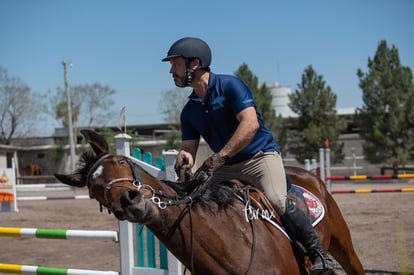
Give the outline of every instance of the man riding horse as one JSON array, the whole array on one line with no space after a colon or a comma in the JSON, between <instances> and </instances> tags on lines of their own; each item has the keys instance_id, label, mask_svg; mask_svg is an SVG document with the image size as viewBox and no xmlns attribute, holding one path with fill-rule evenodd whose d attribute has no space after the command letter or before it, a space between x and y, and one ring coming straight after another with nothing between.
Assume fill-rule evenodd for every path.
<instances>
[{"instance_id":1,"label":"man riding horse","mask_svg":"<svg viewBox=\"0 0 414 275\"><path fill-rule=\"evenodd\" d=\"M231 75L215 74L210 71L211 57L211 51L209 47L202 39L188 37L176 41L170 48L167 55L162 61L169 61L171 65L170 72L177 87L191 87L193 91L181 113L182 144L176 160L176 172L180 171L183 165L193 166L201 136L215 153L205 160L200 169L211 176L210 182L220 182L231 179L237 178L264 191L270 201L283 220L288 230L306 249L312 263L311 274L333 274L334 265L332 261L322 249L318 238L307 216L296 206L295 202L287 197L287 183L280 150L276 144L269 129L264 124L260 114L256 107L251 91L241 79ZM183 159L188 159L188 164L184 163Z\"/></svg>"}]
</instances>

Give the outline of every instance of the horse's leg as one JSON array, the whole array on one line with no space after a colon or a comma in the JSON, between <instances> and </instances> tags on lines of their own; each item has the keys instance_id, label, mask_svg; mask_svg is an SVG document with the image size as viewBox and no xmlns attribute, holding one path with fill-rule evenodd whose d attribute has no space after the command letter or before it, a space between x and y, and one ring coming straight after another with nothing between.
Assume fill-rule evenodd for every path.
<instances>
[{"instance_id":1,"label":"horse's leg","mask_svg":"<svg viewBox=\"0 0 414 275\"><path fill-rule=\"evenodd\" d=\"M337 204L331 195L326 195L326 201L328 208L328 212L329 226L331 230L331 238L328 250L339 263L346 272L348 274L365 274L363 267L354 249L350 232L348 227Z\"/></svg>"}]
</instances>

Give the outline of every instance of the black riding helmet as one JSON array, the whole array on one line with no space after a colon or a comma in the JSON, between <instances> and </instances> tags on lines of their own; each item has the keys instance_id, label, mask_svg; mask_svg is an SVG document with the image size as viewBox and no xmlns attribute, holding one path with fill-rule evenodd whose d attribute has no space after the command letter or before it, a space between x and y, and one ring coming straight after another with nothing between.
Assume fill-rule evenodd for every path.
<instances>
[{"instance_id":1,"label":"black riding helmet","mask_svg":"<svg viewBox=\"0 0 414 275\"><path fill-rule=\"evenodd\" d=\"M179 40L174 43L170 48L168 52L166 57L161 60L164 62L169 60L174 57L182 56L186 62L186 72L187 78L186 85L188 86L191 84L192 80L193 71L190 67L190 60L195 58L199 59L201 64L199 69L209 69L211 62L211 51L207 43L200 39L191 37L187 37Z\"/></svg>"},{"instance_id":2,"label":"black riding helmet","mask_svg":"<svg viewBox=\"0 0 414 275\"><path fill-rule=\"evenodd\" d=\"M201 68L206 68L210 66L211 62L211 51L207 43L200 39L191 37L187 37L179 40L174 43L170 48L168 52L166 57L162 60L163 62L168 61L174 57L182 56L186 59L199 58L201 63Z\"/></svg>"}]
</instances>

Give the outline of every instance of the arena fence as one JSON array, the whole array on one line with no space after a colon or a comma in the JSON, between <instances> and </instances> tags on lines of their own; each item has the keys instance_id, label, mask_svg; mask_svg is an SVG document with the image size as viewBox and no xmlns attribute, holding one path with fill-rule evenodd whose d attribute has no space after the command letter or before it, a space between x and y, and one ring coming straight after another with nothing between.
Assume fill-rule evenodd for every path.
<instances>
[{"instance_id":1,"label":"arena fence","mask_svg":"<svg viewBox=\"0 0 414 275\"><path fill-rule=\"evenodd\" d=\"M167 270L168 268L167 250L164 245L160 242L158 242L158 254L156 253L156 249L157 243L155 238L151 231L150 231L144 226L136 223L135 227L136 251L136 255L137 267L142 268L157 268ZM153 162L152 152L145 152L143 155L144 162L151 165ZM155 167L159 168L160 170L164 170L165 167L164 158L158 157L155 162ZM142 154L140 148L134 148L132 151L132 155L136 160L141 160ZM159 260L159 264L157 266L157 256Z\"/></svg>"}]
</instances>

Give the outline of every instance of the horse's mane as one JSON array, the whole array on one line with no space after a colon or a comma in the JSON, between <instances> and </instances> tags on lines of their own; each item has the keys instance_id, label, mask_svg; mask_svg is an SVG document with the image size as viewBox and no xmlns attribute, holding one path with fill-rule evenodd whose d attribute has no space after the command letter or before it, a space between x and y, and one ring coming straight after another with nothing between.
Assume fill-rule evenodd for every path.
<instances>
[{"instance_id":1,"label":"horse's mane","mask_svg":"<svg viewBox=\"0 0 414 275\"><path fill-rule=\"evenodd\" d=\"M237 187L232 183L228 181L217 183L207 183L208 187L205 192L200 198L199 204L203 207L213 208L215 207L214 203L220 209L224 208L229 205L230 205L234 202L235 198L234 194L238 192Z\"/></svg>"},{"instance_id":2,"label":"horse's mane","mask_svg":"<svg viewBox=\"0 0 414 275\"><path fill-rule=\"evenodd\" d=\"M238 192L237 187L233 183L226 181L218 183L211 182L200 182L196 180L191 180L181 183L170 181L162 181L175 190L179 196L182 197L191 195L194 190L201 185L205 185L205 190L194 200L197 204L204 208L212 209L222 209L229 205L233 203L235 198L234 194Z\"/></svg>"}]
</instances>

